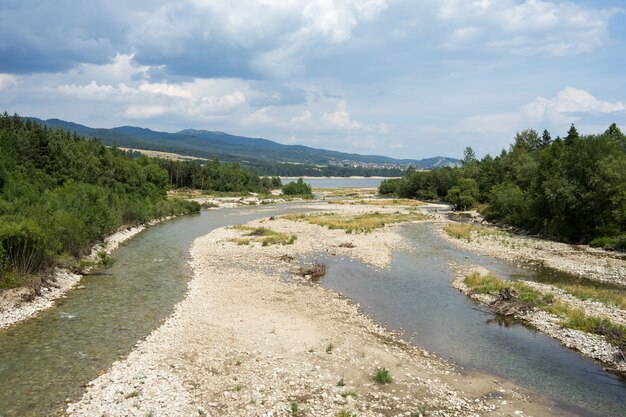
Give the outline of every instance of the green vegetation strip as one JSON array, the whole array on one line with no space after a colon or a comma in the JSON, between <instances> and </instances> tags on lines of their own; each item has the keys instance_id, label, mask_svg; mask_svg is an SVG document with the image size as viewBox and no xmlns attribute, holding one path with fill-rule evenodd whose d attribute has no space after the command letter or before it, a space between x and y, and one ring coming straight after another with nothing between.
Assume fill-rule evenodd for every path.
<instances>
[{"instance_id":1,"label":"green vegetation strip","mask_svg":"<svg viewBox=\"0 0 626 417\"><path fill-rule=\"evenodd\" d=\"M519 300L511 302L524 302L535 308L551 313L560 318L560 325L566 328L588 332L605 336L608 342L620 348L622 352L626 352L626 326L616 324L607 319L588 315L581 309L572 307L565 303L556 300L552 294L545 294L521 282L506 281L492 275L482 275L478 273L473 273L466 276L464 281L472 293L497 295L499 291L508 288L514 288L519 296Z\"/></svg>"},{"instance_id":2,"label":"green vegetation strip","mask_svg":"<svg viewBox=\"0 0 626 417\"><path fill-rule=\"evenodd\" d=\"M384 206L397 206L414 207L418 207L424 205L425 203L421 201L412 199L363 199L359 200L346 200L334 201L333 204L356 205L361 205Z\"/></svg>"},{"instance_id":3,"label":"green vegetation strip","mask_svg":"<svg viewBox=\"0 0 626 417\"><path fill-rule=\"evenodd\" d=\"M369 213L353 215L343 215L334 213L296 214L283 216L283 218L296 221L300 220L334 229L342 229L349 233L368 233L378 228L381 228L388 224L391 224L429 219L430 217L422 213Z\"/></svg>"},{"instance_id":4,"label":"green vegetation strip","mask_svg":"<svg viewBox=\"0 0 626 417\"><path fill-rule=\"evenodd\" d=\"M293 244L298 237L295 235L290 235L262 227L253 227L240 225L232 226L232 229L243 231L248 231L245 235L248 238L235 238L230 240L240 245L247 245L253 242L260 242L262 246L277 245L284 245Z\"/></svg>"},{"instance_id":5,"label":"green vegetation strip","mask_svg":"<svg viewBox=\"0 0 626 417\"><path fill-rule=\"evenodd\" d=\"M443 230L447 234L451 237L456 239L460 239L470 241L473 235L474 234L478 236L497 236L504 237L509 235L505 232L488 228L487 227L470 224L460 223L450 223L445 226Z\"/></svg>"}]
</instances>

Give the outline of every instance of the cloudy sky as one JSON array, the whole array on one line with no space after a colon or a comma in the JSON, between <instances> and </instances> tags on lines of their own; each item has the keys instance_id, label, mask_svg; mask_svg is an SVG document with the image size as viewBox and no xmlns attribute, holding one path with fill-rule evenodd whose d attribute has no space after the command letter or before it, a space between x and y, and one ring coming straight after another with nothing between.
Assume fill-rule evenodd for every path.
<instances>
[{"instance_id":1,"label":"cloudy sky","mask_svg":"<svg viewBox=\"0 0 626 417\"><path fill-rule=\"evenodd\" d=\"M1 0L0 5L0 111L45 118L59 118L97 127L132 125L170 131L193 127L346 151L413 158L441 155L460 157L465 146L472 146L479 155L498 153L512 141L515 132L530 127L563 135L573 122L582 133L602 132L612 121L626 129L626 0L249 0L89 0Z\"/></svg>"}]
</instances>

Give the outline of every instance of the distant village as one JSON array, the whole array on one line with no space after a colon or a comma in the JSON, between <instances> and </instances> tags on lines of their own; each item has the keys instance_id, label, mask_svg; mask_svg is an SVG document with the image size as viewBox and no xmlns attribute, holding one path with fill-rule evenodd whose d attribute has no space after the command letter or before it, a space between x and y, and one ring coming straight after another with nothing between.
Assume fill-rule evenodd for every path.
<instances>
[{"instance_id":1,"label":"distant village","mask_svg":"<svg viewBox=\"0 0 626 417\"><path fill-rule=\"evenodd\" d=\"M383 163L375 163L365 162L350 160L341 160L331 159L328 163L329 166L344 167L356 168L379 169L396 169L405 170L412 166L411 164L405 164Z\"/></svg>"}]
</instances>

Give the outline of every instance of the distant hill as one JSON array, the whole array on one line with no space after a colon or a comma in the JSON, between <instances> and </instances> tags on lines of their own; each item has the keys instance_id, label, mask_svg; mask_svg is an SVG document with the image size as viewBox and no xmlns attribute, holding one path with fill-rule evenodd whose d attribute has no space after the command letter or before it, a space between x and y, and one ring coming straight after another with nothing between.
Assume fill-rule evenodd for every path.
<instances>
[{"instance_id":1,"label":"distant hill","mask_svg":"<svg viewBox=\"0 0 626 417\"><path fill-rule=\"evenodd\" d=\"M331 164L342 166L365 164L381 164L412 166L419 169L429 169L435 167L460 165L458 158L436 157L419 160L405 159L398 159L377 155L361 155L314 148L301 145L284 145L267 139L238 136L222 132L190 129L186 129L176 133L161 132L139 127L126 126L109 129L94 128L58 119L43 120L31 117L31 119L47 126L72 131L84 136L94 137L106 144L130 148L152 150L210 159L217 158L224 161L250 163L251 166L258 166L269 163L292 164L300 164L312 166L327 166Z\"/></svg>"}]
</instances>

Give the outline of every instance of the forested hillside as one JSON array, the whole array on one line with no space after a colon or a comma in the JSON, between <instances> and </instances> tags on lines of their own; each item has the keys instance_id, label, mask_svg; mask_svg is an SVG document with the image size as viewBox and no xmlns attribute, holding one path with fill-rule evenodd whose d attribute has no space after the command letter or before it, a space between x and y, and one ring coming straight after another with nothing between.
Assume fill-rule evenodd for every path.
<instances>
[{"instance_id":1,"label":"forested hillside","mask_svg":"<svg viewBox=\"0 0 626 417\"><path fill-rule=\"evenodd\" d=\"M455 166L460 162L454 158L438 157L418 160L408 159L396 159L379 155L361 155L314 148L301 145L285 145L267 139L243 137L222 132L188 129L176 133L162 132L136 127L126 126L109 129L93 128L78 124L57 119L42 120L34 118L27 118L50 127L59 128L85 136L98 138L103 144L138 149L169 152L182 155L240 163L243 167L250 168L260 175L297 176L384 176L391 177L403 175L405 166L410 164L417 168L431 168L435 166ZM341 161L345 160L366 163L362 166L339 166L331 164L331 160Z\"/></svg>"},{"instance_id":2,"label":"forested hillside","mask_svg":"<svg viewBox=\"0 0 626 417\"><path fill-rule=\"evenodd\" d=\"M509 150L494 158L489 155L477 161L471 148L466 149L462 167L453 169L445 168L424 172L410 171L401 179L384 181L378 190L382 194L395 194L406 198L445 199L460 209L468 209L478 206L489 219L500 221L531 231L544 233L572 242L583 242L611 248L626 249L626 138L616 125L612 124L602 135L579 135L573 124L565 138L552 139L548 130L539 135L535 130L525 130L517 134Z\"/></svg>"},{"instance_id":3,"label":"forested hillside","mask_svg":"<svg viewBox=\"0 0 626 417\"><path fill-rule=\"evenodd\" d=\"M164 216L199 211L199 205L179 200L168 200L166 194L169 184L168 172L155 160L145 157L132 159L122 151L108 148L94 140L86 140L59 129L53 129L4 113L0 118L0 289L25 284L31 275L41 271L57 262L79 257L93 244L123 225L134 225Z\"/></svg>"}]
</instances>

